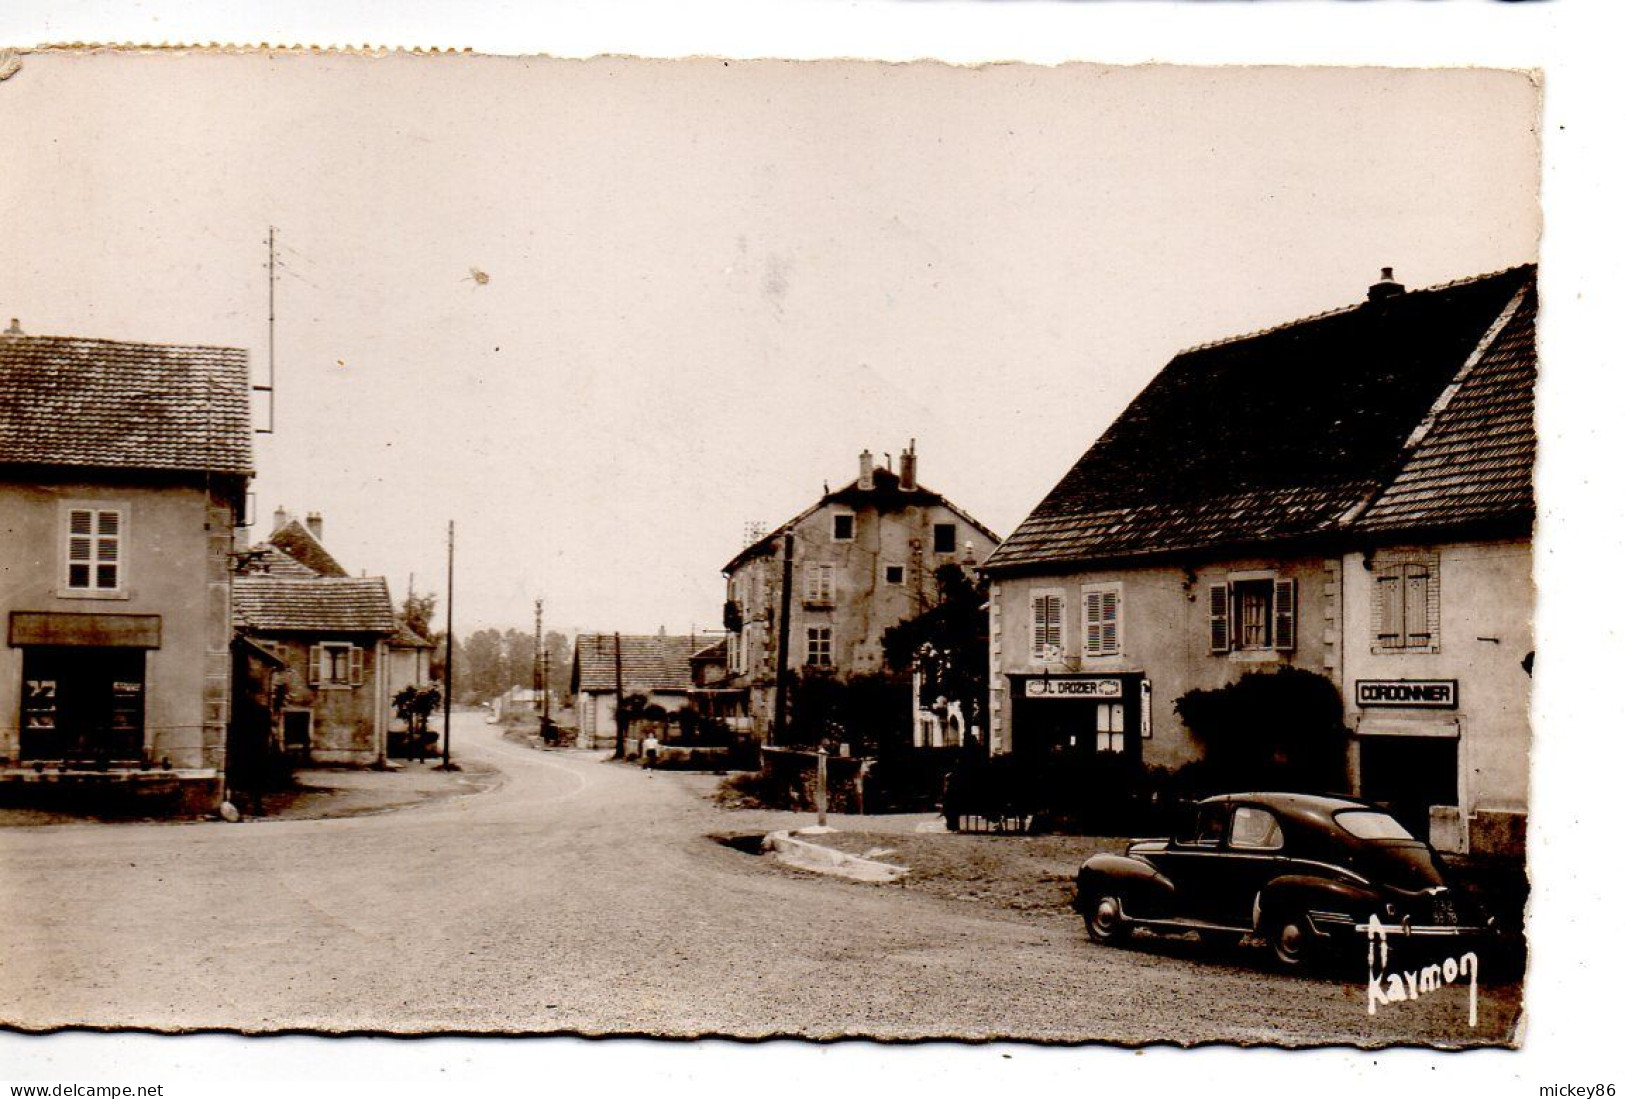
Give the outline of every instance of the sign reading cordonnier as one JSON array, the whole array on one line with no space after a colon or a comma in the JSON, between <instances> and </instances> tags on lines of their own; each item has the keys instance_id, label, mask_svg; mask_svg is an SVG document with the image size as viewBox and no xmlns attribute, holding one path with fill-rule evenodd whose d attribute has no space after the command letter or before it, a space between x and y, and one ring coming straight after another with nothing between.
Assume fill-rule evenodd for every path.
<instances>
[{"instance_id":1,"label":"sign reading cordonnier","mask_svg":"<svg viewBox=\"0 0 1625 1099\"><path fill-rule=\"evenodd\" d=\"M1361 707L1407 707L1453 709L1457 707L1457 680L1357 680L1356 685L1356 702Z\"/></svg>"},{"instance_id":2,"label":"sign reading cordonnier","mask_svg":"<svg viewBox=\"0 0 1625 1099\"><path fill-rule=\"evenodd\" d=\"M1123 693L1122 679L1112 678L1050 678L1031 678L1026 682L1025 696L1029 698L1093 698L1114 699L1121 698Z\"/></svg>"}]
</instances>

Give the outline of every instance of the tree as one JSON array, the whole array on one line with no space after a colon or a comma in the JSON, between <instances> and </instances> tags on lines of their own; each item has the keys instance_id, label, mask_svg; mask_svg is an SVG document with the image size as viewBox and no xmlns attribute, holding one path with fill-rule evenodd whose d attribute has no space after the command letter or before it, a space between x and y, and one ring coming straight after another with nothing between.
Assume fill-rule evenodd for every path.
<instances>
[{"instance_id":1,"label":"tree","mask_svg":"<svg viewBox=\"0 0 1625 1099\"><path fill-rule=\"evenodd\" d=\"M935 571L936 597L922 613L887 630L881 639L887 665L898 672L917 671L921 678L921 704L946 711L948 703L957 702L968 726L985 727L985 708L989 677L989 633L986 582L972 577L962 565L946 562Z\"/></svg>"},{"instance_id":2,"label":"tree","mask_svg":"<svg viewBox=\"0 0 1625 1099\"><path fill-rule=\"evenodd\" d=\"M437 597L433 592L418 594L414 592L404 597L399 615L404 625L413 632L433 645L430 653L428 673L430 679L439 682L444 682L446 663L445 632L432 630L432 622L437 603Z\"/></svg>"},{"instance_id":3,"label":"tree","mask_svg":"<svg viewBox=\"0 0 1625 1099\"><path fill-rule=\"evenodd\" d=\"M1231 684L1211 690L1191 690L1176 700L1173 708L1203 747L1212 785L1225 788L1269 788L1315 792L1336 790L1346 784L1345 752L1349 733L1343 722L1343 705L1336 685L1323 675L1288 666L1273 672L1249 672Z\"/></svg>"}]
</instances>

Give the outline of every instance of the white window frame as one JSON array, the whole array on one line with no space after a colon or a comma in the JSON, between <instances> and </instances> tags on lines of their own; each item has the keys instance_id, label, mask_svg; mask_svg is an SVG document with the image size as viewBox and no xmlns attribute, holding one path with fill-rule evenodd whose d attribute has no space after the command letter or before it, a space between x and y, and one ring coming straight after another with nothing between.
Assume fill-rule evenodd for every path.
<instances>
[{"instance_id":1,"label":"white window frame","mask_svg":"<svg viewBox=\"0 0 1625 1099\"><path fill-rule=\"evenodd\" d=\"M130 540L129 533L129 505L128 501L63 500L59 508L59 528L61 537L59 557L61 568L57 593L59 597L79 599L125 599L129 597ZM110 587L98 586L98 569L110 563L115 571L115 584ZM90 514L90 528L87 534L76 534L73 529L74 517L81 512ZM88 570L86 586L76 586L71 582L74 564L83 564ZM72 558L76 539L88 539L87 558L77 562ZM117 531L110 535L101 533L103 516L116 515ZM110 562L101 560L101 555L110 542L114 556Z\"/></svg>"},{"instance_id":2,"label":"white window frame","mask_svg":"<svg viewBox=\"0 0 1625 1099\"><path fill-rule=\"evenodd\" d=\"M1096 706L1096 753L1121 754L1127 750L1126 709L1124 702L1101 702Z\"/></svg>"},{"instance_id":3,"label":"white window frame","mask_svg":"<svg viewBox=\"0 0 1625 1099\"><path fill-rule=\"evenodd\" d=\"M807 565L804 580L804 602L812 604L834 604L834 568L833 564L816 563Z\"/></svg>"},{"instance_id":4,"label":"white window frame","mask_svg":"<svg viewBox=\"0 0 1625 1099\"><path fill-rule=\"evenodd\" d=\"M843 510L831 512L830 537L832 542L845 542L856 541L856 512ZM838 533L838 521L843 517L849 519L851 523L850 532L845 538Z\"/></svg>"},{"instance_id":5,"label":"white window frame","mask_svg":"<svg viewBox=\"0 0 1625 1099\"><path fill-rule=\"evenodd\" d=\"M1064 661L1066 650L1066 603L1064 590L1056 588L1032 589L1028 598L1030 639L1029 654L1035 664L1057 664ZM1040 622L1039 602L1054 599L1055 617L1053 622Z\"/></svg>"},{"instance_id":6,"label":"white window frame","mask_svg":"<svg viewBox=\"0 0 1625 1099\"><path fill-rule=\"evenodd\" d=\"M833 629L829 626L808 626L806 630L805 637L806 641L805 666L819 668L830 668L834 667L833 654Z\"/></svg>"},{"instance_id":7,"label":"white window frame","mask_svg":"<svg viewBox=\"0 0 1625 1099\"><path fill-rule=\"evenodd\" d=\"M365 668L362 656L363 648L348 642L314 641L310 647L307 674L309 686L313 689L348 689L361 686L364 682ZM327 674L331 665L330 653L336 654L341 651L345 653L344 676L340 678L329 678Z\"/></svg>"},{"instance_id":8,"label":"white window frame","mask_svg":"<svg viewBox=\"0 0 1625 1099\"><path fill-rule=\"evenodd\" d=\"M1218 655L1229 654L1239 659L1256 658L1262 654L1295 652L1299 632L1300 606L1296 579L1282 576L1274 570L1250 570L1229 573L1225 581L1209 583L1208 614L1209 652ZM1242 645L1237 642L1240 629L1238 584L1269 583L1269 601L1264 610L1268 634L1265 644Z\"/></svg>"},{"instance_id":9,"label":"white window frame","mask_svg":"<svg viewBox=\"0 0 1625 1099\"><path fill-rule=\"evenodd\" d=\"M1105 657L1122 655L1123 649L1122 622L1122 582L1084 584L1081 589L1083 624L1083 641L1082 652L1085 657Z\"/></svg>"}]
</instances>

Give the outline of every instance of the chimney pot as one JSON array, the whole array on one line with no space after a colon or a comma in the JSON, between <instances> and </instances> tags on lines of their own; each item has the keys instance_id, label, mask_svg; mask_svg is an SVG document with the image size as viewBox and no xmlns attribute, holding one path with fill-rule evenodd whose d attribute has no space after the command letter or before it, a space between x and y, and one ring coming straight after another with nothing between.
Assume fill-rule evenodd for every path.
<instances>
[{"instance_id":1,"label":"chimney pot","mask_svg":"<svg viewBox=\"0 0 1625 1099\"><path fill-rule=\"evenodd\" d=\"M860 490L868 491L874 489L874 469L873 454L867 448L859 454L859 473L858 486Z\"/></svg>"},{"instance_id":2,"label":"chimney pot","mask_svg":"<svg viewBox=\"0 0 1625 1099\"><path fill-rule=\"evenodd\" d=\"M909 445L902 453L900 461L899 487L901 491L910 492L916 490L917 462L915 447L915 440L911 439Z\"/></svg>"},{"instance_id":3,"label":"chimney pot","mask_svg":"<svg viewBox=\"0 0 1625 1099\"><path fill-rule=\"evenodd\" d=\"M24 333L20 326L19 319L13 316L10 321L10 326L5 330L3 334L9 336L22 336Z\"/></svg>"},{"instance_id":4,"label":"chimney pot","mask_svg":"<svg viewBox=\"0 0 1625 1099\"><path fill-rule=\"evenodd\" d=\"M316 512L307 513L306 522L307 528L313 537L319 542L323 540L323 522L321 514Z\"/></svg>"},{"instance_id":5,"label":"chimney pot","mask_svg":"<svg viewBox=\"0 0 1625 1099\"><path fill-rule=\"evenodd\" d=\"M1368 301L1373 302L1385 301L1403 294L1406 288L1393 278L1393 267L1382 267L1379 281L1371 285L1368 290Z\"/></svg>"},{"instance_id":6,"label":"chimney pot","mask_svg":"<svg viewBox=\"0 0 1625 1099\"><path fill-rule=\"evenodd\" d=\"M274 513L273 518L273 533L286 525L289 520L289 515L285 508L279 506Z\"/></svg>"}]
</instances>

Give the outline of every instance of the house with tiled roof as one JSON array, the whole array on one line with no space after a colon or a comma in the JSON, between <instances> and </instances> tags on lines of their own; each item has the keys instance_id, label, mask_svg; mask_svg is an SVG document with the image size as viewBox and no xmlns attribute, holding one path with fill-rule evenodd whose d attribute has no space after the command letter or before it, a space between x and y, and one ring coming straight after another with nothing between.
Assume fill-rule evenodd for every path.
<instances>
[{"instance_id":1,"label":"house with tiled roof","mask_svg":"<svg viewBox=\"0 0 1625 1099\"><path fill-rule=\"evenodd\" d=\"M635 694L673 713L687 705L693 681L692 657L703 648L706 640L687 635L642 635L611 633L583 633L576 637L571 676L571 691L574 695L580 748L617 748L616 701Z\"/></svg>"},{"instance_id":2,"label":"house with tiled roof","mask_svg":"<svg viewBox=\"0 0 1625 1099\"><path fill-rule=\"evenodd\" d=\"M994 750L1177 767L1203 754L1173 707L1186 692L1224 687L1247 672L1292 667L1323 675L1339 688L1348 710L1347 783L1457 850L1470 847L1473 815L1526 804L1528 678L1519 665L1529 648L1530 568L1534 270L1524 267L1409 292L1387 271L1358 304L1185 351L1172 359L985 563L991 586L991 741Z\"/></svg>"},{"instance_id":3,"label":"house with tiled roof","mask_svg":"<svg viewBox=\"0 0 1625 1099\"><path fill-rule=\"evenodd\" d=\"M883 637L887 630L927 609L936 600L937 569L946 563L974 568L992 552L999 539L992 531L946 497L918 482L918 455L912 441L901 453L898 470L876 465L870 451L860 453L857 479L822 495L798 515L750 541L722 570L727 582L725 621L729 678L725 686L711 689L715 713L748 724L759 739L772 743L782 645L786 673L843 678L884 669ZM735 691L736 700L730 709L724 691Z\"/></svg>"},{"instance_id":4,"label":"house with tiled roof","mask_svg":"<svg viewBox=\"0 0 1625 1099\"><path fill-rule=\"evenodd\" d=\"M0 662L0 787L70 785L96 800L146 792L186 811L207 811L223 797L231 671L230 556L253 470L248 358L242 349L29 335L15 322L0 335L0 524L6 547L0 558L0 611L8 631Z\"/></svg>"},{"instance_id":5,"label":"house with tiled roof","mask_svg":"<svg viewBox=\"0 0 1625 1099\"><path fill-rule=\"evenodd\" d=\"M397 646L416 649L419 645L405 641L384 577L351 577L319 542L320 520L314 516L303 525L278 511L278 523L267 541L246 552L232 588L233 622L239 637L276 656L283 666L275 680L274 697L264 705L269 724L266 734L275 750L315 764L380 764L386 760L392 713L392 662Z\"/></svg>"}]
</instances>

